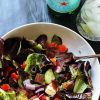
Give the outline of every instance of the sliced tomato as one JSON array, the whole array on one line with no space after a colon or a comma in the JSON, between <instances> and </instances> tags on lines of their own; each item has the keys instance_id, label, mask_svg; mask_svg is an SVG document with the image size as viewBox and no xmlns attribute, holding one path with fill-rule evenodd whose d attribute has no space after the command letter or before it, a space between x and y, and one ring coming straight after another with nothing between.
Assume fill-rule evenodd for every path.
<instances>
[{"instance_id":1,"label":"sliced tomato","mask_svg":"<svg viewBox=\"0 0 100 100\"><path fill-rule=\"evenodd\" d=\"M22 65L21 63L21 68L25 69L26 65L25 60Z\"/></svg>"},{"instance_id":2,"label":"sliced tomato","mask_svg":"<svg viewBox=\"0 0 100 100\"><path fill-rule=\"evenodd\" d=\"M11 76L13 79L18 80L18 76L15 72L11 74Z\"/></svg>"},{"instance_id":3,"label":"sliced tomato","mask_svg":"<svg viewBox=\"0 0 100 100\"><path fill-rule=\"evenodd\" d=\"M52 86L54 89L54 90L58 91L58 88L57 83L54 79L52 82Z\"/></svg>"},{"instance_id":4,"label":"sliced tomato","mask_svg":"<svg viewBox=\"0 0 100 100\"><path fill-rule=\"evenodd\" d=\"M56 43L52 42L50 43L48 43L48 47L51 48L57 48L58 45Z\"/></svg>"},{"instance_id":5,"label":"sliced tomato","mask_svg":"<svg viewBox=\"0 0 100 100\"><path fill-rule=\"evenodd\" d=\"M40 96L40 100L46 100L46 96L44 94L41 98Z\"/></svg>"},{"instance_id":6,"label":"sliced tomato","mask_svg":"<svg viewBox=\"0 0 100 100\"><path fill-rule=\"evenodd\" d=\"M9 90L10 88L9 84L4 84L1 86L1 90L2 89L5 91Z\"/></svg>"},{"instance_id":7,"label":"sliced tomato","mask_svg":"<svg viewBox=\"0 0 100 100\"><path fill-rule=\"evenodd\" d=\"M46 96L44 95L40 95L39 98L41 100L46 100Z\"/></svg>"},{"instance_id":8,"label":"sliced tomato","mask_svg":"<svg viewBox=\"0 0 100 100\"><path fill-rule=\"evenodd\" d=\"M69 50L68 49L63 43L62 45L58 45L58 48L59 52L63 53Z\"/></svg>"}]
</instances>

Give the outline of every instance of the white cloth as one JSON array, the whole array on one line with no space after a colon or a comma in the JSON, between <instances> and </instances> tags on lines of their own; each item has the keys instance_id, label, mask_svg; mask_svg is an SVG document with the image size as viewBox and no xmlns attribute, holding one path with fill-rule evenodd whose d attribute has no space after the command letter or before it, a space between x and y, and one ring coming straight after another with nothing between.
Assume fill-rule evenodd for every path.
<instances>
[{"instance_id":1,"label":"white cloth","mask_svg":"<svg viewBox=\"0 0 100 100\"><path fill-rule=\"evenodd\" d=\"M12 30L12 29L27 23L38 22L50 22L50 18L49 18L47 9L46 0L0 0L0 36L4 35L7 32L11 30Z\"/></svg>"}]
</instances>

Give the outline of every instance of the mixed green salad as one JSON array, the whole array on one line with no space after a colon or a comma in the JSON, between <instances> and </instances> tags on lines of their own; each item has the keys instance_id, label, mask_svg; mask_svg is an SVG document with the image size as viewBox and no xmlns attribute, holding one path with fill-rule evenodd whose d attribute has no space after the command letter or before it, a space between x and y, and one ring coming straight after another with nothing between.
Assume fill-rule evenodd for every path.
<instances>
[{"instance_id":1,"label":"mixed green salad","mask_svg":"<svg viewBox=\"0 0 100 100\"><path fill-rule=\"evenodd\" d=\"M7 40L0 39L0 100L91 100L93 86L92 88L92 83L90 74L91 66L89 61L86 61L76 60L73 54L73 53L68 51L68 47L64 44L62 40L59 36L55 35L52 38L50 42L45 34L42 34L34 40L30 40L26 38L22 37L14 37L6 39Z\"/></svg>"}]
</instances>

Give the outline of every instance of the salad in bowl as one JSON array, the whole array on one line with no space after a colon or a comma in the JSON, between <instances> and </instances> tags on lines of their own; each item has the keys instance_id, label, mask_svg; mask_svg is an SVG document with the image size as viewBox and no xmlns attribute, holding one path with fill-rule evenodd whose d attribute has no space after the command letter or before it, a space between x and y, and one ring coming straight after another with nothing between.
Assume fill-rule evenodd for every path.
<instances>
[{"instance_id":1,"label":"salad in bowl","mask_svg":"<svg viewBox=\"0 0 100 100\"><path fill-rule=\"evenodd\" d=\"M94 83L92 81L91 71L92 67L91 65L91 61L87 60L76 60L75 57L74 52L73 52L69 49L70 47L66 44L64 42L62 38L59 34L53 34L50 38L52 39L49 39L48 35L44 33L45 34L40 34L34 39L30 39L26 37L22 36L14 36L0 39L0 100L91 100L93 95L94 85L93 87Z\"/></svg>"}]
</instances>

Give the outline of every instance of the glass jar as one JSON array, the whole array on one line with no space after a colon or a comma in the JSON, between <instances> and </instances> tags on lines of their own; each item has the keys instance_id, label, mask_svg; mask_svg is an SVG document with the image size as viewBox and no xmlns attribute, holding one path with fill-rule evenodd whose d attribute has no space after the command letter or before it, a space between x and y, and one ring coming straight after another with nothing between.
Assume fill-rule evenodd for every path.
<instances>
[{"instance_id":1,"label":"glass jar","mask_svg":"<svg viewBox=\"0 0 100 100\"><path fill-rule=\"evenodd\" d=\"M91 40L92 41L100 41L100 0L87 0L84 4L82 8L81 9L80 13L78 15L76 20L77 26L77 28L80 34L87 39Z\"/></svg>"}]
</instances>

